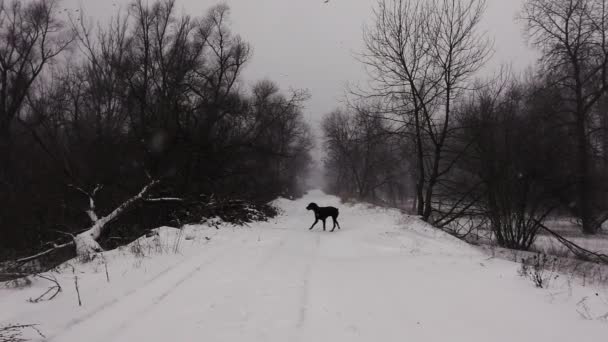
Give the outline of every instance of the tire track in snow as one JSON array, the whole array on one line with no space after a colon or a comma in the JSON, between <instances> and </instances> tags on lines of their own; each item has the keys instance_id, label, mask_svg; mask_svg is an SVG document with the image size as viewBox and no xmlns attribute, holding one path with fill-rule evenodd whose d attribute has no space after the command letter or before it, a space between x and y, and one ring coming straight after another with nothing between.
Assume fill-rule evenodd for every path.
<instances>
[{"instance_id":1,"label":"tire track in snow","mask_svg":"<svg viewBox=\"0 0 608 342\"><path fill-rule=\"evenodd\" d=\"M217 303L217 306L239 303L240 307L254 308L253 312L246 310L243 314L242 319L238 324L243 342L251 339L255 336L254 340L275 341L296 341L301 340L301 329L305 326L308 315L310 278L314 264L318 258L318 253L321 242L321 234L316 234L311 238L309 232L298 233L291 230L286 230L285 234L281 236L281 242L268 256L268 260L260 263L261 267L251 277L247 278L248 287L238 290L239 298L231 298L231 302ZM290 321L288 325L290 328L288 332L284 331L285 326L270 331L266 328L273 326L284 320ZM277 292L282 300L273 303L272 298L277 298ZM290 259L286 262L285 257L292 258L298 254L298 259ZM261 294L258 292L261 287L267 290ZM279 279L275 278L277 274L283 274ZM263 298L269 296L270 303ZM303 256L297 252L304 252ZM270 283L268 279L273 279Z\"/></svg>"},{"instance_id":2,"label":"tire track in snow","mask_svg":"<svg viewBox=\"0 0 608 342\"><path fill-rule=\"evenodd\" d=\"M179 291L179 295L165 301L158 309L127 329L115 339L105 339L119 342L150 338L166 340L175 335L160 328L150 328L154 322L173 322L174 329L194 333L186 336L197 336L200 340L215 341L296 341L299 335L296 328L306 323L308 298L308 279L314 266L315 259L320 241L320 234L314 234L287 230L277 235L277 230L267 230L268 236L279 242L262 245L256 253L252 254L250 248L238 257L226 259L222 264L215 265L202 274L206 278L197 278L185 284ZM188 308L187 313L175 318L170 312L179 312L182 308ZM194 293L210 292L214 295L207 298L197 297ZM200 301L201 305L194 309L189 305L193 300ZM235 267L228 272L223 271L231 265ZM212 282L199 283L208 277Z\"/></svg>"},{"instance_id":3,"label":"tire track in snow","mask_svg":"<svg viewBox=\"0 0 608 342\"><path fill-rule=\"evenodd\" d=\"M109 333L97 339L99 341L113 341L118 336L145 317L145 314L153 311L155 307L164 302L171 294L175 293L178 288L194 278L204 267L212 264L218 260L217 257L200 265L183 277L179 279L176 283L165 291L155 296L153 302L141 309L133 315L133 319L123 322ZM278 243L274 242L274 246L265 250L261 260L256 263L254 267L248 269L248 273L240 273L241 278L249 280L252 279L251 275L260 275L259 270L263 268L272 258L276 253L285 243L285 237L278 238ZM223 251L222 256L226 254L233 255L237 255L236 251L238 247L227 246ZM251 244L253 246L257 246L257 242L253 242L253 237L240 240L243 245Z\"/></svg>"},{"instance_id":4,"label":"tire track in snow","mask_svg":"<svg viewBox=\"0 0 608 342\"><path fill-rule=\"evenodd\" d=\"M185 268L186 270L190 267L183 264L178 263L168 267L158 274L153 277L145 286L132 289L109 301L97 307L84 315L71 320L55 333L46 337L43 341L51 342L52 341L59 341L63 342L63 340L57 340L57 338L69 333L80 325L86 324L93 319L118 305L120 305L132 298L148 291L158 284L164 278ZM193 269L186 271L186 275L179 278L177 282L173 282L169 285L164 286L161 294L153 304L149 304L147 308L158 304L164 298L174 291L176 285L181 284L205 266L211 264L231 250L234 250L233 245L238 245L239 242L243 243L244 241L234 240L229 242L216 251L202 262L197 264ZM199 254L190 258L190 260L194 260L205 252Z\"/></svg>"},{"instance_id":5,"label":"tire track in snow","mask_svg":"<svg viewBox=\"0 0 608 342\"><path fill-rule=\"evenodd\" d=\"M299 305L298 316L295 327L294 333L297 334L292 340L301 340L302 338L301 332L305 325L307 319L310 293L310 284L313 264L318 258L318 252L320 249L320 243L321 235L317 234L315 240L314 248L313 250L312 257L307 264L303 273L302 279L301 291L299 301Z\"/></svg>"},{"instance_id":6,"label":"tire track in snow","mask_svg":"<svg viewBox=\"0 0 608 342\"><path fill-rule=\"evenodd\" d=\"M187 281L193 278L203 267L208 265L217 260L217 258L215 258L208 263L202 264L187 275L174 284L175 285L154 299L153 305L159 304L179 287ZM261 262L256 265L254 270L257 270L261 267L269 262L275 251L283 246L285 242L285 238L281 238L276 246L266 253ZM241 242L245 243L250 240L245 239Z\"/></svg>"}]
</instances>

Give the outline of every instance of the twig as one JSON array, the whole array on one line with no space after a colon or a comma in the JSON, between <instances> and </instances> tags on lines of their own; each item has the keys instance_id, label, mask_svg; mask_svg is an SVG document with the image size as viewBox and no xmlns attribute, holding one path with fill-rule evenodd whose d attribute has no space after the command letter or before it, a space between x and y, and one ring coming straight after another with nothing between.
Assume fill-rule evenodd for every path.
<instances>
[{"instance_id":1,"label":"twig","mask_svg":"<svg viewBox=\"0 0 608 342\"><path fill-rule=\"evenodd\" d=\"M147 198L143 200L146 202L181 202L185 201L181 198L177 198L168 197L164 198Z\"/></svg>"},{"instance_id":2,"label":"twig","mask_svg":"<svg viewBox=\"0 0 608 342\"><path fill-rule=\"evenodd\" d=\"M74 276L75 289L76 289L78 301L79 306L82 306L81 296L80 295L78 283L78 277L75 272L75 269L73 265L70 265L72 268Z\"/></svg>"},{"instance_id":3,"label":"twig","mask_svg":"<svg viewBox=\"0 0 608 342\"><path fill-rule=\"evenodd\" d=\"M49 230L52 231L68 236L70 236L72 239L75 238L75 235L71 233L62 231L61 230L51 229Z\"/></svg>"},{"instance_id":4,"label":"twig","mask_svg":"<svg viewBox=\"0 0 608 342\"><path fill-rule=\"evenodd\" d=\"M184 230L182 226L180 229L179 227L179 232L176 237L176 240L174 244L173 253L176 254L179 252L179 248L180 246L183 233Z\"/></svg>"},{"instance_id":5,"label":"twig","mask_svg":"<svg viewBox=\"0 0 608 342\"><path fill-rule=\"evenodd\" d=\"M582 318L588 320L592 320L593 318L589 311L589 309L586 303L586 302L588 298L587 297L583 297L576 305L577 305L577 307L576 311L580 314ZM582 307L582 311L580 308L578 307Z\"/></svg>"},{"instance_id":6,"label":"twig","mask_svg":"<svg viewBox=\"0 0 608 342\"><path fill-rule=\"evenodd\" d=\"M21 331L27 329L31 329L35 331L42 339L47 337L37 328L37 324L14 324L12 325L8 325L0 328L0 342L25 342L26 339L21 338Z\"/></svg>"},{"instance_id":7,"label":"twig","mask_svg":"<svg viewBox=\"0 0 608 342\"><path fill-rule=\"evenodd\" d=\"M55 276L46 276L42 274L34 274L33 276L41 278L51 282L55 284L54 285L50 287L41 295L35 299L31 298L27 300L32 303L38 303L41 301L49 301L54 299L62 290L62 288ZM43 298L48 294L52 292L52 291L56 291L47 299Z\"/></svg>"},{"instance_id":8,"label":"twig","mask_svg":"<svg viewBox=\"0 0 608 342\"><path fill-rule=\"evenodd\" d=\"M19 263L23 263L40 258L41 257L51 253L59 249L74 245L74 241L71 241L66 243L58 245L56 244L51 248L42 252L38 253L34 255L16 260L15 262Z\"/></svg>"},{"instance_id":9,"label":"twig","mask_svg":"<svg viewBox=\"0 0 608 342\"><path fill-rule=\"evenodd\" d=\"M108 283L110 283L110 279L107 265L107 261L104 254L102 252L101 255L104 263L106 278Z\"/></svg>"}]
</instances>

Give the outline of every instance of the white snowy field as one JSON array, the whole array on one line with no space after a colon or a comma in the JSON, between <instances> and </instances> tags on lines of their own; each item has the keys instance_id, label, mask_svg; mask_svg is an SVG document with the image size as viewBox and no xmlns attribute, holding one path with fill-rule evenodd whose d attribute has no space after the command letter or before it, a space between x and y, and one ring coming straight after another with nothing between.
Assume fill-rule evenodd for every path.
<instances>
[{"instance_id":1,"label":"white snowy field","mask_svg":"<svg viewBox=\"0 0 608 342\"><path fill-rule=\"evenodd\" d=\"M608 290L580 286L576 280L564 275L553 280L549 289L536 289L531 281L517 275L518 264L491 258L471 246L426 225L415 217L406 217L397 212L360 205L341 204L337 198L314 191L296 201L282 199L275 202L284 212L272 222L255 224L250 227L229 227L189 226L179 234L177 229L161 228L159 236L141 239L130 246L110 252L88 264L72 261L65 265L56 276L64 289L54 300L34 304L27 301L42 294L51 284L41 279L24 288L0 287L0 326L13 323L36 324L46 338L28 334L31 339L62 342L155 341L334 341L465 341L469 342L506 341L608 341ZM304 209L309 202L340 207L341 230L323 232L320 223L310 232L313 215ZM77 275L82 306L78 306L74 279ZM106 277L106 263L110 282Z\"/></svg>"}]
</instances>

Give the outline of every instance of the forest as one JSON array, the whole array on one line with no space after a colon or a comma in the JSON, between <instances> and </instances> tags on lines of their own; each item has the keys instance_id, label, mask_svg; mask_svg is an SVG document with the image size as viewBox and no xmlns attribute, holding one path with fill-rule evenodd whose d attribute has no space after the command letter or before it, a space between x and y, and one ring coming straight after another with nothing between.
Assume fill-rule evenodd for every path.
<instances>
[{"instance_id":1,"label":"forest","mask_svg":"<svg viewBox=\"0 0 608 342\"><path fill-rule=\"evenodd\" d=\"M506 65L490 77L480 77L479 72L492 57L494 42L480 26L487 4L483 0L451 1L380 0L376 3L372 23L366 27L363 36L365 47L358 57L371 78L368 86L350 91L347 105L328 114L322 125L327 153L326 165L330 190L342 196L407 208L424 219L462 237L481 227L489 231L501 247L528 250L547 218L560 216L572 218L581 233L592 235L599 233L608 217L608 64L608 13L605 1L526 0L516 19L525 34L524 38L541 56L535 65L524 72L516 72Z\"/></svg>"},{"instance_id":2,"label":"forest","mask_svg":"<svg viewBox=\"0 0 608 342\"><path fill-rule=\"evenodd\" d=\"M260 80L249 87L241 81L241 75L252 55L252 47L230 28L230 8L222 3L213 7L203 16L179 15L174 0L150 2L139 0L131 2L127 11L117 11L107 24L92 23L82 11L75 15L64 16L58 0L21 1L0 2L0 258L15 257L56 246L95 223L114 224L115 235L104 234L105 244L116 245L114 238L136 238L148 229L167 224L177 225L193 220L212 203L240 200L262 204L279 195L290 196L300 193L311 160L310 153L313 143L310 126L303 119L302 108L310 94L302 90L282 91L272 80Z\"/></svg>"}]
</instances>

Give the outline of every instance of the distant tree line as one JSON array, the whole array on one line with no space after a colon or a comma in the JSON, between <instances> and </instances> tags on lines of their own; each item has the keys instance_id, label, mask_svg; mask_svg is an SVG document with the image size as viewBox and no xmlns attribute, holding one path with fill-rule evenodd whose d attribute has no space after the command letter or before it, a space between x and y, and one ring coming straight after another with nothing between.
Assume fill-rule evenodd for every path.
<instances>
[{"instance_id":1,"label":"distant tree line","mask_svg":"<svg viewBox=\"0 0 608 342\"><path fill-rule=\"evenodd\" d=\"M326 161L329 186L334 192L354 197L389 199L395 189L404 189L404 199L413 199L414 212L429 222L464 235L473 227L483 225L491 229L496 240L502 246L520 249L529 249L547 215L562 214L578 218L582 232L596 234L608 216L608 1L526 0L517 20L526 27L528 41L540 51L541 57L534 68L519 76L505 68L489 80L479 80L477 73L491 56L492 42L479 27L486 5L484 0L378 0L374 10L374 21L364 32L365 47L359 58L371 76L370 87L352 92L355 104L327 115L323 127L328 155ZM374 108L361 112L360 107ZM353 154L364 158L350 158ZM371 156L376 162L366 160Z\"/></svg>"},{"instance_id":2,"label":"distant tree line","mask_svg":"<svg viewBox=\"0 0 608 342\"><path fill-rule=\"evenodd\" d=\"M348 109L338 109L328 115L321 124L326 137L326 154L325 167L327 171L326 177L330 180L328 191L348 197L353 196L357 198L374 202L379 201L385 201L393 205L398 204L407 199L408 184L404 182L409 175L408 171L407 147L399 136L389 131L387 125L378 112L381 108L377 105L362 104L361 106L352 106Z\"/></svg>"},{"instance_id":3,"label":"distant tree line","mask_svg":"<svg viewBox=\"0 0 608 342\"><path fill-rule=\"evenodd\" d=\"M75 233L88 226L89 197L94 197L97 208L103 215L135 194L151 179L159 180L152 190L156 196L196 201L200 196L233 197L264 201L279 195L294 195L300 191L311 160L312 139L310 129L303 119L302 108L309 95L304 91L282 92L273 81L259 81L250 88L242 83L241 74L252 54L252 47L231 31L228 6L216 5L203 16L178 15L175 0L133 1L125 12L117 12L106 24L89 22L84 13L67 15L55 0L13 1L0 2L0 250L35 250L65 234ZM163 205L142 203L124 220L136 226L166 223L172 211Z\"/></svg>"}]
</instances>

